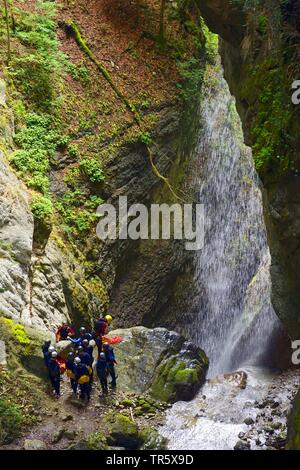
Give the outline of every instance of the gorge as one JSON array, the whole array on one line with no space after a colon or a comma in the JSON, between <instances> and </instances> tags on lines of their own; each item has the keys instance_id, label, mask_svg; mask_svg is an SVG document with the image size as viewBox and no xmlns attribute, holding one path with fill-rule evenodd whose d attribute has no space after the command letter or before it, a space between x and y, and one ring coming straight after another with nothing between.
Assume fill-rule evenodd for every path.
<instances>
[{"instance_id":1,"label":"gorge","mask_svg":"<svg viewBox=\"0 0 300 470\"><path fill-rule=\"evenodd\" d=\"M160 448L161 444L171 449L299 449L299 391L299 369L291 366L291 340L300 337L299 292L299 108L291 102L291 85L299 73L299 1L168 1L164 43L157 33L160 3L153 0L110 3L106 0L67 2L13 1L10 13L12 57L7 66L7 50L1 51L2 70L0 88L0 214L0 360L0 439L2 447L22 448L37 440L50 449L74 447L99 449L115 445L127 448ZM77 329L82 325L91 328L100 312L109 311L113 317L113 326L125 341L115 350L119 360L119 390L108 406L108 416L95 397L80 426L81 408L77 409L64 396L61 416L46 388L40 349L42 341L53 337L54 330L66 319ZM183 240L99 240L96 235L97 208L103 201L114 205L125 194L130 204L203 203L205 212L205 246L197 252L186 250ZM133 420L137 429L125 443L116 429L124 419ZM74 437L69 440L65 427L59 439L53 437L65 416L73 415ZM7 429L2 408L11 411L12 421L24 423ZM149 423L169 441L162 444L161 438L145 427ZM108 444L98 433L107 426L111 430ZM42 410L44 401L46 410L30 417L31 409ZM1 32L5 44L5 22L2 17ZM13 380L17 380L18 393L13 392ZM34 382L38 394L28 392Z\"/></svg>"}]
</instances>

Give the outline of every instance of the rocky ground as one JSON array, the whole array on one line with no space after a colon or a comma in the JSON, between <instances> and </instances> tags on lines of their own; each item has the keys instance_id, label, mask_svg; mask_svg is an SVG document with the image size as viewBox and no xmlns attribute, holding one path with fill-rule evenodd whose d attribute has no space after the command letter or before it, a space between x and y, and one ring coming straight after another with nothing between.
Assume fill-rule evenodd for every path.
<instances>
[{"instance_id":1,"label":"rocky ground","mask_svg":"<svg viewBox=\"0 0 300 470\"><path fill-rule=\"evenodd\" d=\"M47 405L38 418L40 423L12 444L3 446L2 449L28 450L33 449L43 449L60 450L72 448L77 450L92 449L96 447L106 448L105 436L111 444L118 444L123 443L122 448L130 448L133 444L135 448L135 439L142 446L143 433L153 432L164 420L165 409L170 406L166 403L159 402L147 397L132 393L124 393L120 390L110 391L109 396L103 396L97 380L95 378L90 402L82 402L78 397L74 399L66 377L62 384L62 397L58 399L54 397ZM118 425L122 428L119 432L119 436L116 440L111 436L113 423L116 423L116 416ZM121 416L128 418L132 429L128 432L124 427L128 422L117 419ZM155 432L156 445L160 446L162 441ZM111 423L112 414L115 414Z\"/></svg>"},{"instance_id":2,"label":"rocky ground","mask_svg":"<svg viewBox=\"0 0 300 470\"><path fill-rule=\"evenodd\" d=\"M285 448L287 437L287 419L292 407L292 402L296 395L298 390L300 379L300 370L289 370L274 378L266 390L266 392L262 399L254 402L254 406L244 422L247 426L247 430L239 434L240 439L236 444L235 449L242 450L251 448L256 449L281 450ZM252 403L248 404L252 407Z\"/></svg>"},{"instance_id":3,"label":"rocky ground","mask_svg":"<svg viewBox=\"0 0 300 470\"><path fill-rule=\"evenodd\" d=\"M300 380L300 370L291 370L275 375L263 369L249 367L243 372L222 375L207 381L196 398L187 404L183 402L177 402L167 414L166 423L161 429L161 434L168 439L168 448L178 450L184 449L189 450L223 450L276 450L285 448L287 439L287 421Z\"/></svg>"}]
</instances>

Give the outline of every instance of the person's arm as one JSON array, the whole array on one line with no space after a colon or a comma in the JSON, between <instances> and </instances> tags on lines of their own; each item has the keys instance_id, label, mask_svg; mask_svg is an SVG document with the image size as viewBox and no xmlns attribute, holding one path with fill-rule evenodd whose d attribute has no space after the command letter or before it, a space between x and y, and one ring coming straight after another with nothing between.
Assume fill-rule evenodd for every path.
<instances>
[{"instance_id":1,"label":"person's arm","mask_svg":"<svg viewBox=\"0 0 300 470\"><path fill-rule=\"evenodd\" d=\"M75 334L74 330L70 327L68 329L68 336L74 336Z\"/></svg>"},{"instance_id":2,"label":"person's arm","mask_svg":"<svg viewBox=\"0 0 300 470\"><path fill-rule=\"evenodd\" d=\"M80 344L81 338L76 339L69 337L68 336L68 340L72 342L72 343L76 345Z\"/></svg>"}]
</instances>

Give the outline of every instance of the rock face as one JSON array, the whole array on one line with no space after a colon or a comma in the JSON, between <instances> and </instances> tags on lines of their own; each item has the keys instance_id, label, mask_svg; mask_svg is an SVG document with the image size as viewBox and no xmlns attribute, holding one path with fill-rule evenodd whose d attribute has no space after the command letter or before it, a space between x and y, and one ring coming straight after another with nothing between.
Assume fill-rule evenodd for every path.
<instances>
[{"instance_id":1,"label":"rock face","mask_svg":"<svg viewBox=\"0 0 300 470\"><path fill-rule=\"evenodd\" d=\"M118 363L117 370L119 387L124 390L140 392L149 391L154 398L165 401L174 402L178 400L191 400L204 382L208 364L208 360L201 349L188 342L180 335L162 328L148 329L144 327L135 327L128 329L122 329L111 332L109 336L120 335L124 341L115 347L116 358Z\"/></svg>"},{"instance_id":2,"label":"rock face","mask_svg":"<svg viewBox=\"0 0 300 470\"><path fill-rule=\"evenodd\" d=\"M106 243L99 256L98 267L100 277L104 279L112 293L109 308L113 316L118 318L118 327L128 327L133 324L142 324L150 327L155 325L170 327L176 325L176 316L182 315L182 307L176 297L176 290L184 291L183 284L188 288L185 278L193 263L193 253L185 250L183 240L119 240ZM152 171L145 146L139 142L125 147L117 154L112 156L106 163L105 171L108 177L106 189L111 196L108 202L118 207L118 196L128 195L128 205L142 203L149 207L151 203L159 203L173 204L178 202ZM154 145L152 150L157 167L162 175L169 175L169 181L178 194L182 190L187 194L194 195L192 176L194 162L191 156L192 143L195 138L194 129L183 121L182 110L170 105L161 110L161 117L153 134Z\"/></svg>"},{"instance_id":3,"label":"rock face","mask_svg":"<svg viewBox=\"0 0 300 470\"><path fill-rule=\"evenodd\" d=\"M0 301L2 313L8 316L20 317L28 312L29 286L29 272L33 238L33 217L30 210L28 194L24 185L19 181L10 168L8 161L2 150L0 152L0 216L1 220L0 227ZM12 140L14 129L12 115L6 105L5 90L3 82L1 82L1 100L0 107L2 115L2 119L0 127L0 140L7 150L12 147Z\"/></svg>"}]
</instances>

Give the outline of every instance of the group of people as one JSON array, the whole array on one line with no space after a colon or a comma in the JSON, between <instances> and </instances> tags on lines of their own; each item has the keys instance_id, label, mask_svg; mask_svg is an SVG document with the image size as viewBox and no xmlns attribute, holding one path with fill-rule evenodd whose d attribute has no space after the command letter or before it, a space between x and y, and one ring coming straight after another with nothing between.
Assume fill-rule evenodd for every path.
<instances>
[{"instance_id":1,"label":"group of people","mask_svg":"<svg viewBox=\"0 0 300 470\"><path fill-rule=\"evenodd\" d=\"M108 326L112 319L109 314L104 317L100 317L96 322L92 332L88 332L85 327L81 327L79 331L79 336L75 338L75 331L65 322L59 327L56 333L56 341L69 340L73 346L73 351L69 352L66 361L59 355L50 341L46 342L42 348L45 364L48 370L49 379L53 388L53 392L57 398L61 396L60 388L62 375L66 372L69 379L72 392L76 396L79 389L81 400L89 400L92 387L94 372L94 357L93 352L96 345L98 353L95 362L95 367L100 384L104 395L108 394L108 376L111 376L111 386L113 390L116 387L115 358L114 350L104 337Z\"/></svg>"}]
</instances>

